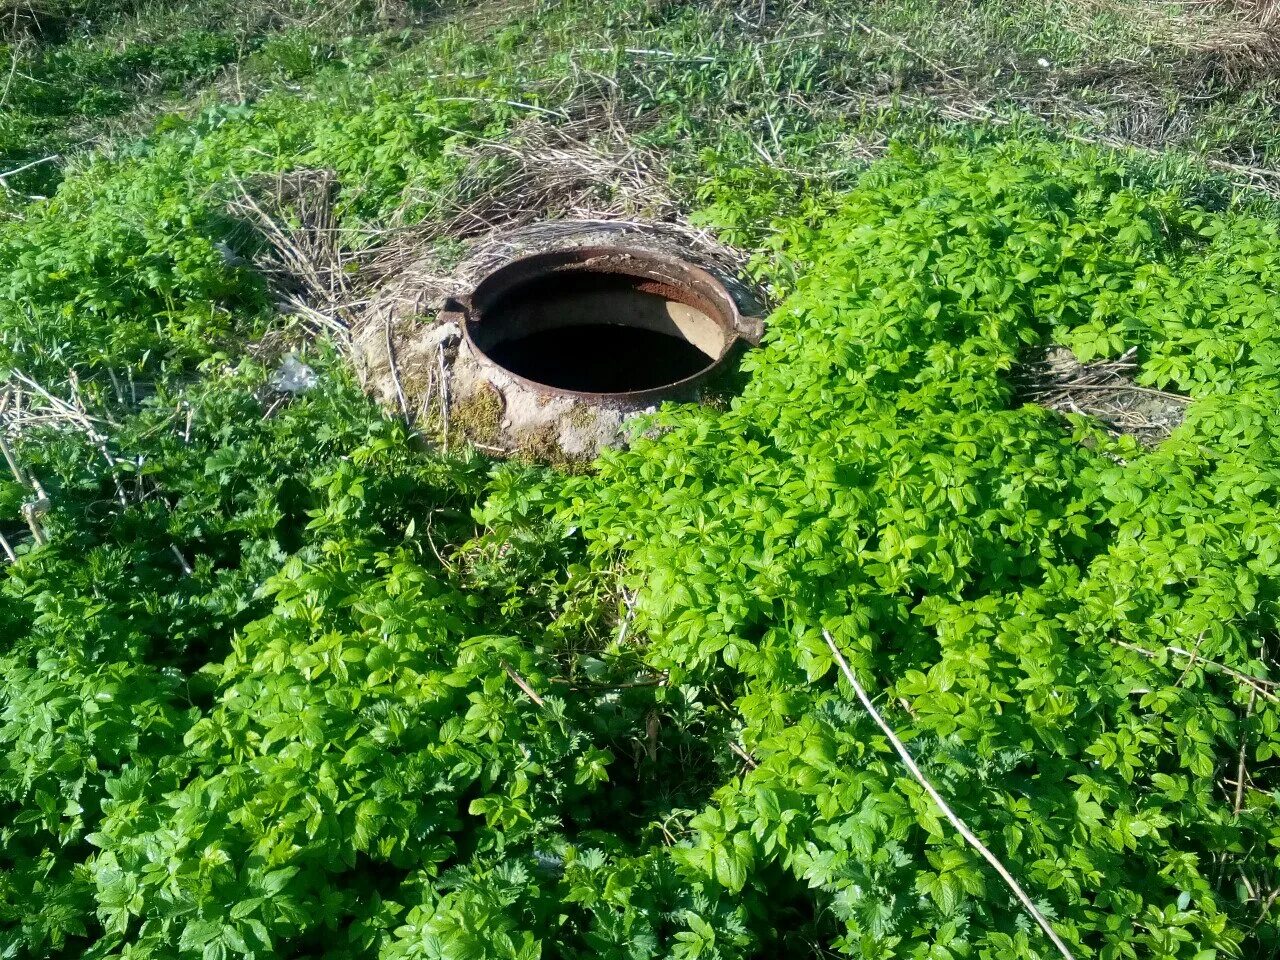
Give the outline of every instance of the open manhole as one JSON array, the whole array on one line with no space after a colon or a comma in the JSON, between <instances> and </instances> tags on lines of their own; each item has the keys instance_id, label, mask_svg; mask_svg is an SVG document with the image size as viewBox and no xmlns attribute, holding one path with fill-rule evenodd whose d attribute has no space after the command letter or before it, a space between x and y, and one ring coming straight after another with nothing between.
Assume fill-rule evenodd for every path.
<instances>
[{"instance_id":1,"label":"open manhole","mask_svg":"<svg viewBox=\"0 0 1280 960\"><path fill-rule=\"evenodd\" d=\"M458 298L448 306L446 318L457 322L474 354L539 393L571 396L626 405L643 405L684 392L712 375L727 361L740 341L758 343L762 332L761 320L743 316L726 288L706 270L663 255L623 248L591 247L539 253L513 261L485 277L469 296Z\"/></svg>"}]
</instances>

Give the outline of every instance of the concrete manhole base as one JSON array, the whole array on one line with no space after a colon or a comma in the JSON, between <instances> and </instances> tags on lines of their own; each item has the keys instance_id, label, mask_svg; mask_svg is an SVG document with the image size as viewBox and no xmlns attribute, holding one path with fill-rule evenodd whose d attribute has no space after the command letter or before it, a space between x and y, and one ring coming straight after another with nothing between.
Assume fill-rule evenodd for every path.
<instances>
[{"instance_id":1,"label":"concrete manhole base","mask_svg":"<svg viewBox=\"0 0 1280 960\"><path fill-rule=\"evenodd\" d=\"M509 245L509 256L489 256L480 269L463 267L461 281L444 290L427 290L424 300L439 299L440 309L407 317L386 316L382 331L368 323L357 339L357 359L369 389L391 408L400 407L428 440L452 443L467 441L490 452L564 462L584 462L625 440L625 421L665 400L699 400L722 389L742 352L760 339L762 299L739 281L728 260L681 248L676 237L632 231L590 231L566 238L561 223L554 244Z\"/></svg>"}]
</instances>

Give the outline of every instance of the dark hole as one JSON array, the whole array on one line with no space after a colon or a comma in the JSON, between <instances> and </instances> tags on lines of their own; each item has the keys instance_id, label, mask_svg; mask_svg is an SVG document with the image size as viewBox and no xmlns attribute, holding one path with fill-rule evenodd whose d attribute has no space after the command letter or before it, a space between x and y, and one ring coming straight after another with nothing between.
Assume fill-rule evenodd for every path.
<instances>
[{"instance_id":1,"label":"dark hole","mask_svg":"<svg viewBox=\"0 0 1280 960\"><path fill-rule=\"evenodd\" d=\"M651 389L683 380L707 368L713 360L687 340L680 337L640 327L606 323L594 323L540 330L492 345L487 351L492 360L516 374L534 382L578 392L619 393Z\"/></svg>"},{"instance_id":2,"label":"dark hole","mask_svg":"<svg viewBox=\"0 0 1280 960\"><path fill-rule=\"evenodd\" d=\"M526 379L551 388L585 393L623 394L656 389L693 377L714 365L727 347L726 327L714 316L713 306L699 302L691 292L643 277L617 272L567 270L534 278L508 289L481 309L480 320L468 328L476 344L493 362Z\"/></svg>"}]
</instances>

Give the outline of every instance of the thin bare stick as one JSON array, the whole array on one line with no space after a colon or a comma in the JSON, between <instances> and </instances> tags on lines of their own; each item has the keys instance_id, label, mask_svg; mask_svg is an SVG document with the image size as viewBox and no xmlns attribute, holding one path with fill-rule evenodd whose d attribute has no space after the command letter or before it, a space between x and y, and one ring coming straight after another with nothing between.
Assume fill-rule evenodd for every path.
<instances>
[{"instance_id":1,"label":"thin bare stick","mask_svg":"<svg viewBox=\"0 0 1280 960\"><path fill-rule=\"evenodd\" d=\"M608 691L647 688L666 685L667 677L662 676L647 680L617 683L598 683L587 680L572 680L568 678L558 677L550 678L549 682L558 684L567 685L570 690L577 691Z\"/></svg>"},{"instance_id":2,"label":"thin bare stick","mask_svg":"<svg viewBox=\"0 0 1280 960\"><path fill-rule=\"evenodd\" d=\"M430 547L433 553L443 569L452 571L453 567L444 557L436 544L432 533L433 517L429 515L424 531L425 536Z\"/></svg>"},{"instance_id":3,"label":"thin bare stick","mask_svg":"<svg viewBox=\"0 0 1280 960\"><path fill-rule=\"evenodd\" d=\"M617 638L615 642L620 644L625 640L635 616L637 596L633 595L628 595L625 589L620 587L621 596L627 612L620 626Z\"/></svg>"},{"instance_id":4,"label":"thin bare stick","mask_svg":"<svg viewBox=\"0 0 1280 960\"><path fill-rule=\"evenodd\" d=\"M22 508L22 514L30 529L36 544L43 546L49 542L40 519L47 508L47 501L42 500L36 502L24 504Z\"/></svg>"},{"instance_id":5,"label":"thin bare stick","mask_svg":"<svg viewBox=\"0 0 1280 960\"><path fill-rule=\"evenodd\" d=\"M752 770L756 769L759 766L756 760L740 746L734 741L730 739L729 744L730 749Z\"/></svg>"},{"instance_id":6,"label":"thin bare stick","mask_svg":"<svg viewBox=\"0 0 1280 960\"><path fill-rule=\"evenodd\" d=\"M0 108L7 103L12 87L21 55L25 52L25 43L20 40L11 46L11 64L3 92L0 92ZM13 20L11 30L12 35L17 35L19 8L16 3L13 8Z\"/></svg>"},{"instance_id":7,"label":"thin bare stick","mask_svg":"<svg viewBox=\"0 0 1280 960\"><path fill-rule=\"evenodd\" d=\"M881 37L932 68L944 77L954 77L958 71L926 55L910 46L899 37L862 22L856 18L850 18L850 23L858 29L869 35L877 35Z\"/></svg>"},{"instance_id":8,"label":"thin bare stick","mask_svg":"<svg viewBox=\"0 0 1280 960\"><path fill-rule=\"evenodd\" d=\"M634 56L661 56L676 62L709 63L715 62L716 57L706 56L680 55L670 51L657 49L635 48L623 48L621 52ZM617 52L616 48L592 48L584 51L590 53L613 53Z\"/></svg>"},{"instance_id":9,"label":"thin bare stick","mask_svg":"<svg viewBox=\"0 0 1280 960\"><path fill-rule=\"evenodd\" d=\"M435 378L433 373L428 367L427 372L427 383L420 406L419 416L424 425L429 423L430 419L431 402L433 398Z\"/></svg>"},{"instance_id":10,"label":"thin bare stick","mask_svg":"<svg viewBox=\"0 0 1280 960\"><path fill-rule=\"evenodd\" d=\"M109 426L118 426L109 418L88 415L65 400L55 396L35 380L18 370L11 370L11 377L28 388L45 400L51 410L78 424L87 433L97 439L99 435L92 424L103 423Z\"/></svg>"},{"instance_id":11,"label":"thin bare stick","mask_svg":"<svg viewBox=\"0 0 1280 960\"><path fill-rule=\"evenodd\" d=\"M17 557L8 541L1 532L0 534L0 547L10 562L13 563L17 561Z\"/></svg>"},{"instance_id":12,"label":"thin bare stick","mask_svg":"<svg viewBox=\"0 0 1280 960\"><path fill-rule=\"evenodd\" d=\"M1280 895L1280 885L1272 889L1262 904L1259 915L1250 929L1250 933L1257 929L1267 917L1271 907Z\"/></svg>"},{"instance_id":13,"label":"thin bare stick","mask_svg":"<svg viewBox=\"0 0 1280 960\"><path fill-rule=\"evenodd\" d=\"M16 168L0 173L0 182L4 181L7 177L13 176L40 165L61 159L60 154L54 154L25 164Z\"/></svg>"},{"instance_id":14,"label":"thin bare stick","mask_svg":"<svg viewBox=\"0 0 1280 960\"><path fill-rule=\"evenodd\" d=\"M118 402L121 406L125 406L126 400L124 394L123 387L119 378L112 367L108 367L107 372Z\"/></svg>"},{"instance_id":15,"label":"thin bare stick","mask_svg":"<svg viewBox=\"0 0 1280 960\"><path fill-rule=\"evenodd\" d=\"M502 661L502 667L507 674L526 695L539 707L545 707L545 702L530 686L506 661Z\"/></svg>"},{"instance_id":16,"label":"thin bare stick","mask_svg":"<svg viewBox=\"0 0 1280 960\"><path fill-rule=\"evenodd\" d=\"M862 705L885 735L906 767L965 841L971 846L988 862L1066 960L1075 960L1074 956L1013 876L952 810L919 769L905 746L876 709L828 631L824 628L823 635L841 671L852 687Z\"/></svg>"},{"instance_id":17,"label":"thin bare stick","mask_svg":"<svg viewBox=\"0 0 1280 960\"><path fill-rule=\"evenodd\" d=\"M1271 702L1280 703L1280 698L1268 688L1276 686L1276 682L1264 678L1252 677L1220 663L1200 657L1198 661L1202 667L1231 677L1246 685ZM1152 650L1120 640L1112 638L1111 643L1151 659L1157 659L1164 651L1190 658L1193 653L1180 647L1168 646L1160 650Z\"/></svg>"},{"instance_id":18,"label":"thin bare stick","mask_svg":"<svg viewBox=\"0 0 1280 960\"><path fill-rule=\"evenodd\" d=\"M439 363L441 400L441 408L443 443L443 449L446 453L449 448L449 402L448 375L446 367L444 346L441 342L438 355Z\"/></svg>"},{"instance_id":19,"label":"thin bare stick","mask_svg":"<svg viewBox=\"0 0 1280 960\"><path fill-rule=\"evenodd\" d=\"M68 369L68 385L71 392L71 402L75 409L79 411L82 416L87 416L87 410L85 404L81 395L78 374L72 369Z\"/></svg>"},{"instance_id":20,"label":"thin bare stick","mask_svg":"<svg viewBox=\"0 0 1280 960\"><path fill-rule=\"evenodd\" d=\"M25 487L29 482L4 433L0 429L0 449L17 483Z\"/></svg>"},{"instance_id":21,"label":"thin bare stick","mask_svg":"<svg viewBox=\"0 0 1280 960\"><path fill-rule=\"evenodd\" d=\"M388 314L384 319L384 335L390 373L392 378L401 412L407 426L412 427L412 418L401 382L391 332L390 318Z\"/></svg>"},{"instance_id":22,"label":"thin bare stick","mask_svg":"<svg viewBox=\"0 0 1280 960\"><path fill-rule=\"evenodd\" d=\"M98 447L106 462L116 490L117 498L122 506L128 506L128 499L122 482L116 470L117 462L107 447L104 438L98 442Z\"/></svg>"},{"instance_id":23,"label":"thin bare stick","mask_svg":"<svg viewBox=\"0 0 1280 960\"><path fill-rule=\"evenodd\" d=\"M1261 794L1270 795L1270 791L1258 787L1251 783L1246 781L1244 785L1244 790L1255 792ZM1224 778L1222 782L1228 786L1233 787L1237 787L1237 781L1229 778Z\"/></svg>"},{"instance_id":24,"label":"thin bare stick","mask_svg":"<svg viewBox=\"0 0 1280 960\"><path fill-rule=\"evenodd\" d=\"M1173 686L1180 687L1187 677L1196 663L1199 650L1203 642L1205 635L1205 631L1202 631L1198 637L1195 645L1192 649L1191 654L1185 667L1177 682Z\"/></svg>"},{"instance_id":25,"label":"thin bare stick","mask_svg":"<svg viewBox=\"0 0 1280 960\"><path fill-rule=\"evenodd\" d=\"M1194 402L1192 398L1165 391L1129 384L1078 383L1061 387L1056 387L1046 390L1032 392L1037 395L1049 393L1067 393L1073 391L1114 391L1135 392L1159 397L1166 400L1186 404Z\"/></svg>"},{"instance_id":26,"label":"thin bare stick","mask_svg":"<svg viewBox=\"0 0 1280 960\"><path fill-rule=\"evenodd\" d=\"M190 577L194 573L193 569L175 544L170 544L170 550L178 561L185 575Z\"/></svg>"},{"instance_id":27,"label":"thin bare stick","mask_svg":"<svg viewBox=\"0 0 1280 960\"><path fill-rule=\"evenodd\" d=\"M443 96L434 99L443 102L466 102L497 103L546 115L553 116L566 121L570 119L568 115L560 111L541 107L535 105L511 100L456 96Z\"/></svg>"},{"instance_id":28,"label":"thin bare stick","mask_svg":"<svg viewBox=\"0 0 1280 960\"><path fill-rule=\"evenodd\" d=\"M93 427L95 422L113 425L110 421L91 416L85 410L79 398L78 380L73 371L69 371L69 381L74 402L70 403L55 396L34 380L15 370L10 375L19 382L27 386L44 399L55 416L65 418L80 428L99 450L107 464L121 504L126 506L127 500L117 471L117 463L107 447L106 436ZM33 475L29 480L41 500L49 499L37 479Z\"/></svg>"},{"instance_id":29,"label":"thin bare stick","mask_svg":"<svg viewBox=\"0 0 1280 960\"><path fill-rule=\"evenodd\" d=\"M37 497L38 501L47 504L50 498L36 475L32 474L28 476L30 483Z\"/></svg>"},{"instance_id":30,"label":"thin bare stick","mask_svg":"<svg viewBox=\"0 0 1280 960\"><path fill-rule=\"evenodd\" d=\"M37 477L33 474L28 474L22 466L2 430L0 430L0 449L15 479L19 484L31 486L34 491L39 502L48 503L48 495Z\"/></svg>"},{"instance_id":31,"label":"thin bare stick","mask_svg":"<svg viewBox=\"0 0 1280 960\"><path fill-rule=\"evenodd\" d=\"M1251 692L1242 725L1238 757L1237 778L1234 802L1234 813L1238 816L1243 807L1245 792L1247 741L1247 723L1255 704L1257 693L1256 687Z\"/></svg>"},{"instance_id":32,"label":"thin bare stick","mask_svg":"<svg viewBox=\"0 0 1280 960\"><path fill-rule=\"evenodd\" d=\"M1254 901L1259 899L1257 894L1249 878L1241 870L1240 879L1244 886L1245 886L1249 902Z\"/></svg>"}]
</instances>

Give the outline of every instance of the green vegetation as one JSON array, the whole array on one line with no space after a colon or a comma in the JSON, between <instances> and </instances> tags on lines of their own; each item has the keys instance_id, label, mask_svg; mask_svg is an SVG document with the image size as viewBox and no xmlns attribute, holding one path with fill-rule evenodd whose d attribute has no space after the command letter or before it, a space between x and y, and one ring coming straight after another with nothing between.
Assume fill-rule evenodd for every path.
<instances>
[{"instance_id":1,"label":"green vegetation","mask_svg":"<svg viewBox=\"0 0 1280 960\"><path fill-rule=\"evenodd\" d=\"M752 382L727 414L682 407L663 416L664 435L606 459L598 476L571 483L560 521L578 525L601 561L621 555L639 594L636 625L647 637L646 661L678 682L724 691L759 767L721 788L676 859L745 894L757 873L780 868L829 897L833 941L855 956L908 956L923 941L992 956L1026 955L1010 900L901 770L836 680L820 628L826 624L911 735L912 748L977 830L1019 863L1064 929L1106 957L1233 954L1253 919L1230 920L1233 896L1214 893L1216 865L1229 850L1270 865L1278 827L1270 784L1224 796L1217 784L1245 741L1251 761L1274 756L1274 701L1167 652L1182 645L1248 674L1259 671L1275 628L1278 528L1273 505L1277 447L1263 424L1277 402L1273 342L1280 249L1275 222L1186 210L1179 195L1130 190L1111 158L1037 146L898 157L875 168L817 231L800 231L787 250L808 267L796 293L774 314L768 349L751 358ZM1040 408L1011 409L1005 376L1024 346L1053 336L1089 355L1139 343L1147 382L1174 385L1196 397L1187 423L1154 453L1107 439L1082 421L1070 433Z\"/></svg>"},{"instance_id":2,"label":"green vegetation","mask_svg":"<svg viewBox=\"0 0 1280 960\"><path fill-rule=\"evenodd\" d=\"M218 79L222 82L207 99L256 97L273 88L298 83L328 64L367 67L380 53L368 33L380 23L373 7L362 3L344 4L340 10L316 0L288 0L278 3L221 1L193 3L55 0L12 0L0 6L0 59L9 66L0 89L0 174L33 165L3 180L10 193L48 195L57 186L65 156L83 154L86 147L108 145L129 133L140 134L159 112L183 106L182 96ZM408 19L413 8L398 1L394 6Z\"/></svg>"},{"instance_id":3,"label":"green vegetation","mask_svg":"<svg viewBox=\"0 0 1280 960\"><path fill-rule=\"evenodd\" d=\"M1089 7L873 5L843 32L844 4L781 9L587 2L485 11L391 33L382 7L271 30L202 20L195 6L169 7L172 27L123 6L94 24L78 5L22 57L21 109L0 133L0 156L63 152L82 120L163 108L132 90L115 55L160 71L164 96L234 63L283 78L234 103L206 90L200 108L164 113L147 137L80 154L19 192L51 191L0 224L0 368L9 372L1 414L18 476L0 475L0 530L17 559L0 567L0 956L18 958L749 958L783 956L1013 960L1057 955L1005 887L941 817L835 672L825 627L931 781L1023 884L1078 958L1188 960L1280 956L1279 688L1274 677L1279 593L1280 225L1270 207L1174 151L1158 157L1074 142L1120 136L1114 111L1071 116L1075 91L1030 114L1014 105L1038 81L1018 71L980 124L950 122L977 109L935 83L960 69L969 95L1019 57L1069 68L1174 49L1180 10ZM764 347L747 358L742 394L720 408L672 404L638 426L634 445L577 474L435 447L360 394L340 350L279 316L253 258L266 241L233 212L242 190L289 170L333 170L345 247L368 250L406 223L457 253L445 227L511 177L523 145L604 103L655 156L691 219L755 254L749 269L779 299ZM1054 341L1087 360L1138 348L1141 384L1188 397L1186 422L1155 449L1016 399L1013 371L1028 353ZM1183 114L1180 142L1262 162L1275 147L1271 113L1243 120L1275 82L1258 72ZM318 385L296 397L272 389L271 372L290 349L316 369ZM75 105L42 104L30 65L55 59ZM1180 60L1146 62L1158 98L1182 98Z\"/></svg>"}]
</instances>

